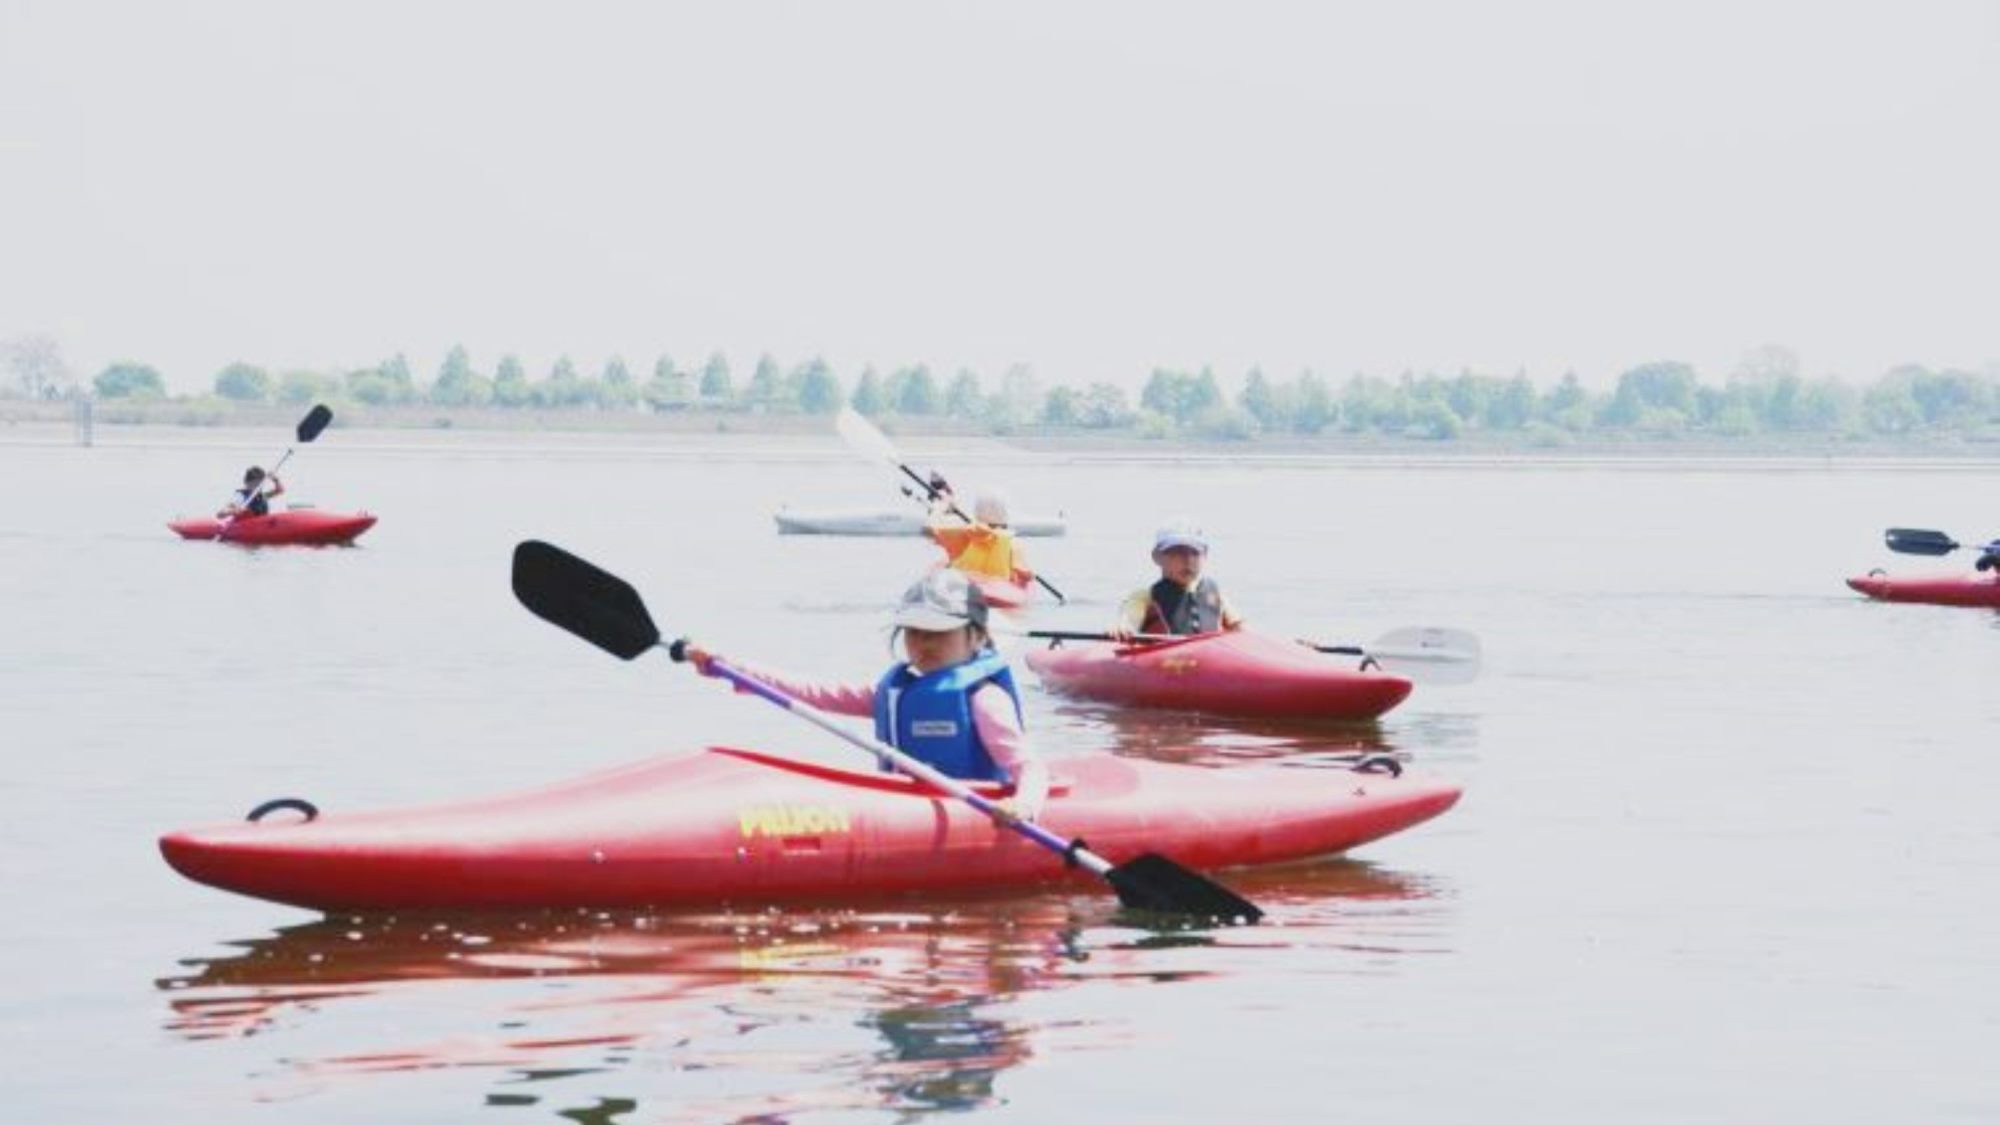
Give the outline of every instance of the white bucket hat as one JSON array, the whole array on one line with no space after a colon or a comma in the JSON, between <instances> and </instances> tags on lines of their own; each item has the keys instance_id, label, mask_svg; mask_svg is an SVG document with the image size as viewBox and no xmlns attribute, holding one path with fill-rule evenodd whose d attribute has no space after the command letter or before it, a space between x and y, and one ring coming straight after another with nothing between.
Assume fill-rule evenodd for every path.
<instances>
[{"instance_id":1,"label":"white bucket hat","mask_svg":"<svg viewBox=\"0 0 2000 1125\"><path fill-rule=\"evenodd\" d=\"M976 495L973 510L974 518L980 522L992 526L1001 526L1009 523L1009 507L1007 498L1004 493L996 491L984 491Z\"/></svg>"},{"instance_id":2,"label":"white bucket hat","mask_svg":"<svg viewBox=\"0 0 2000 1125\"><path fill-rule=\"evenodd\" d=\"M1204 556L1208 553L1209 547L1205 532L1191 519L1182 517L1171 520L1156 532L1153 550L1155 554L1177 547L1191 548Z\"/></svg>"},{"instance_id":3,"label":"white bucket hat","mask_svg":"<svg viewBox=\"0 0 2000 1125\"><path fill-rule=\"evenodd\" d=\"M961 572L948 567L929 572L905 592L892 620L894 627L941 632L973 625L986 626L987 608L979 589Z\"/></svg>"}]
</instances>

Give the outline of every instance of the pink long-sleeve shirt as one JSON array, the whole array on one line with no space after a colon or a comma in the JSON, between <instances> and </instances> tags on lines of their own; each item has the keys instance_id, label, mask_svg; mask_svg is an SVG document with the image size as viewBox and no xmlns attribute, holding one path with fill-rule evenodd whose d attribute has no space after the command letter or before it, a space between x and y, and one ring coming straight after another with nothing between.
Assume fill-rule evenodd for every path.
<instances>
[{"instance_id":1,"label":"pink long-sleeve shirt","mask_svg":"<svg viewBox=\"0 0 2000 1125\"><path fill-rule=\"evenodd\" d=\"M1004 689L990 682L982 684L971 693L969 703L975 729L985 750L1012 781L1019 782L1022 768L1035 758L1035 752L1017 717L1014 702ZM852 684L822 683L797 679L780 672L730 660L729 666L742 674L773 687L818 710L838 714L872 718L875 695L874 683Z\"/></svg>"}]
</instances>

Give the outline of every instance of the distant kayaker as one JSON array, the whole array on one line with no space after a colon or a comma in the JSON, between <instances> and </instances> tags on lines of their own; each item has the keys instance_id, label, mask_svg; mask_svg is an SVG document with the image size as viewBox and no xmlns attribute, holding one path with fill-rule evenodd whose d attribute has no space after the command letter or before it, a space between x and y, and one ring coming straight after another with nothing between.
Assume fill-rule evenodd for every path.
<instances>
[{"instance_id":1,"label":"distant kayaker","mask_svg":"<svg viewBox=\"0 0 2000 1125\"><path fill-rule=\"evenodd\" d=\"M259 466L252 466L244 473L243 484L226 507L217 513L218 518L229 519L245 515L262 516L269 514L269 500L284 493L285 489L280 479L274 474L268 474ZM267 482L270 486L268 492L264 487Z\"/></svg>"},{"instance_id":2,"label":"distant kayaker","mask_svg":"<svg viewBox=\"0 0 2000 1125\"><path fill-rule=\"evenodd\" d=\"M951 567L983 578L996 578L1023 585L1032 580L1033 575L1009 525L1009 508L1005 495L987 490L976 495L973 507L973 522L967 525L951 512L948 502L935 502L924 532L945 551Z\"/></svg>"},{"instance_id":3,"label":"distant kayaker","mask_svg":"<svg viewBox=\"0 0 2000 1125\"><path fill-rule=\"evenodd\" d=\"M1108 631L1115 639L1128 640L1135 634L1162 634L1185 635L1240 629L1244 623L1213 580L1202 575L1209 546L1203 530L1189 519L1176 519L1157 531L1151 557L1160 570L1159 580L1130 594L1121 605L1119 618Z\"/></svg>"},{"instance_id":4,"label":"distant kayaker","mask_svg":"<svg viewBox=\"0 0 2000 1125\"><path fill-rule=\"evenodd\" d=\"M986 606L976 587L957 570L941 569L929 573L906 592L892 620L907 656L873 684L821 684L796 680L779 673L730 661L730 666L749 677L771 685L814 708L831 713L874 717L876 738L954 778L1011 783L1015 791L1008 804L1014 814L1029 821L1038 818L1050 788L1047 770L1025 732L1018 693L1006 660L992 646L986 627ZM691 642L684 653L700 672L709 675L712 653Z\"/></svg>"}]
</instances>

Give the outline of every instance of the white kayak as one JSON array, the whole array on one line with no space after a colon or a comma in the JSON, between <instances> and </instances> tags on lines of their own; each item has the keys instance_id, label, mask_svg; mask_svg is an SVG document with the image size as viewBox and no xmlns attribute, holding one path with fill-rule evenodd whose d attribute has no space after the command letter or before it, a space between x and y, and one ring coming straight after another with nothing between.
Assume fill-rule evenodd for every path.
<instances>
[{"instance_id":1,"label":"white kayak","mask_svg":"<svg viewBox=\"0 0 2000 1125\"><path fill-rule=\"evenodd\" d=\"M913 509L877 510L856 509L804 511L782 509L773 515L780 534L805 534L855 536L921 536L926 518L922 511ZM1012 521L1010 527L1019 537L1058 537L1066 534L1066 521L1059 516L1052 518L1028 517Z\"/></svg>"}]
</instances>

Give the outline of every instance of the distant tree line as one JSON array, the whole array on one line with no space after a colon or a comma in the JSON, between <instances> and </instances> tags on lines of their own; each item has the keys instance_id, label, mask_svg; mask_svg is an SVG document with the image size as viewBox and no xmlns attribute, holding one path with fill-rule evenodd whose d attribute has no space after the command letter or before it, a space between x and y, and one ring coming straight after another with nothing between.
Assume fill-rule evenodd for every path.
<instances>
[{"instance_id":1,"label":"distant tree line","mask_svg":"<svg viewBox=\"0 0 2000 1125\"><path fill-rule=\"evenodd\" d=\"M968 368L943 376L920 364L882 371L868 365L849 381L818 357L788 366L765 354L743 380L720 352L689 368L661 355L642 377L616 356L587 376L566 356L536 379L515 356L504 356L490 374L475 368L465 348L453 347L428 381L419 381L404 356L340 374L300 370L276 373L248 363L231 363L213 376L214 398L242 404L299 404L322 400L380 406L827 415L848 404L868 416L948 419L1003 433L1028 427L1126 433L1142 437L1247 440L1263 435L1374 434L1447 441L1475 434L1518 434L1554 442L1594 433L1736 438L1767 434L1883 436L2000 431L2000 364L1978 372L1903 364L1860 387L1831 377L1807 378L1789 349L1769 345L1751 352L1720 384L1704 383L1690 364L1666 360L1623 371L1610 391L1591 391L1572 371L1550 386L1539 386L1526 375L1404 373L1392 378L1360 373L1333 380L1308 369L1280 379L1254 367L1227 387L1213 370L1155 369L1134 401L1125 388L1112 382L1044 387L1027 365L1011 366L990 383ZM47 337L26 337L0 345L7 393L30 398L64 397L78 384ZM97 373L88 386L101 400L144 402L169 398L161 372L143 363L120 361Z\"/></svg>"}]
</instances>

